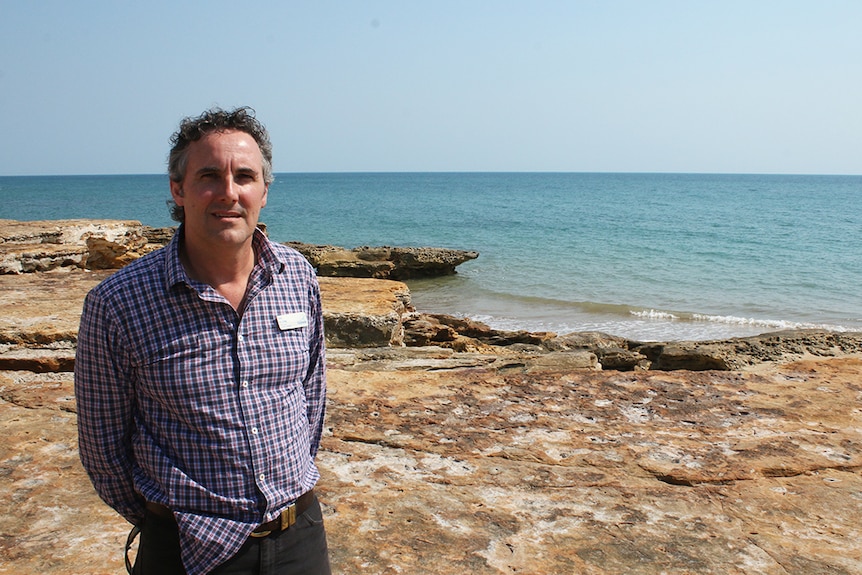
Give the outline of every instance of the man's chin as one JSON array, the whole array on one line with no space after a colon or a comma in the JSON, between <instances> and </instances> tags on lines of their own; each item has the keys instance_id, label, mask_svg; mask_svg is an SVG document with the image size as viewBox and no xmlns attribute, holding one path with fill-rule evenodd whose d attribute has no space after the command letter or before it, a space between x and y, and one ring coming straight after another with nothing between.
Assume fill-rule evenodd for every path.
<instances>
[{"instance_id":1,"label":"man's chin","mask_svg":"<svg viewBox=\"0 0 862 575\"><path fill-rule=\"evenodd\" d=\"M244 243L250 239L254 231L254 227L249 227L247 223L238 221L232 225L225 225L219 226L215 229L211 230L210 236L216 241L225 244L240 244Z\"/></svg>"}]
</instances>

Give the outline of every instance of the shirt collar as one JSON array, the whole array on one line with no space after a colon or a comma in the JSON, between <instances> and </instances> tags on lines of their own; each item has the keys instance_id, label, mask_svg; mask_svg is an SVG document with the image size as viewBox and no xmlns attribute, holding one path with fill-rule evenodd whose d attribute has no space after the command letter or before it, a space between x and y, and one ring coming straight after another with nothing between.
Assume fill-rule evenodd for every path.
<instances>
[{"instance_id":1,"label":"shirt collar","mask_svg":"<svg viewBox=\"0 0 862 575\"><path fill-rule=\"evenodd\" d=\"M179 283L193 284L182 265L179 255L179 247L184 234L184 224L181 224L173 236L166 249L166 281L168 289ZM287 264L272 247L272 243L260 229L255 229L252 241L252 245L257 257L256 266L268 271L272 274L281 273Z\"/></svg>"},{"instance_id":2,"label":"shirt collar","mask_svg":"<svg viewBox=\"0 0 862 575\"><path fill-rule=\"evenodd\" d=\"M285 269L287 262L273 248L273 244L265 234L259 228L255 228L252 244L257 257L256 265L268 271L273 274L281 273Z\"/></svg>"}]
</instances>

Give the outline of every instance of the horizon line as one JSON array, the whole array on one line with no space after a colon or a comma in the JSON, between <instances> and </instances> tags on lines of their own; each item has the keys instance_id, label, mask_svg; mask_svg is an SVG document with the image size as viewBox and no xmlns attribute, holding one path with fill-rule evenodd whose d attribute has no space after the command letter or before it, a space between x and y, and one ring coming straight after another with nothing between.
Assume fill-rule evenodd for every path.
<instances>
[{"instance_id":1,"label":"horizon line","mask_svg":"<svg viewBox=\"0 0 862 575\"><path fill-rule=\"evenodd\" d=\"M329 174L354 175L421 174L570 174L593 175L688 175L711 176L796 176L861 177L862 173L821 173L799 172L734 172L706 171L702 172L694 171L599 171L577 170L388 170L333 170L321 171L274 171L273 175L310 175L314 174L325 175ZM121 176L168 176L167 172L138 172L134 173L114 172L105 173L55 173L33 174L0 174L0 177L14 178L19 177L98 177Z\"/></svg>"}]
</instances>

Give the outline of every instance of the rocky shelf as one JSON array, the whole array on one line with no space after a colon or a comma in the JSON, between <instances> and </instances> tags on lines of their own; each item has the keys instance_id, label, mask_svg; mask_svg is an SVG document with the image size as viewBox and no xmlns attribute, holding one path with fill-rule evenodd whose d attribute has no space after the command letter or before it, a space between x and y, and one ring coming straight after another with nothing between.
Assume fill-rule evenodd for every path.
<instances>
[{"instance_id":1,"label":"rocky shelf","mask_svg":"<svg viewBox=\"0 0 862 575\"><path fill-rule=\"evenodd\" d=\"M456 266L477 256L476 252L431 248L359 248L352 250L290 242L325 274L320 277L327 342L329 348L438 347L450 354L471 354L494 358L495 365L533 367L564 366L570 369L641 370L730 370L765 362L784 361L809 355L826 357L862 352L862 334L799 330L721 341L693 342L640 342L598 333L559 334L495 330L480 322L445 315L419 313L413 310L407 285L393 279L455 273ZM101 221L79 220L28 222L0 220L0 273L0 343L0 369L25 369L35 371L71 370L80 309L85 293L117 268L167 243L173 233L173 228L152 229L133 221Z\"/></svg>"},{"instance_id":2,"label":"rocky shelf","mask_svg":"<svg viewBox=\"0 0 862 575\"><path fill-rule=\"evenodd\" d=\"M406 284L390 279L321 277L328 341L328 412L318 464L334 572L345 574L442 574L581 573L591 575L862 573L858 518L862 515L862 363L860 334L798 331L724 341L644 343L592 333L562 335L496 331L468 319L421 314L412 309ZM80 308L85 292L112 271L82 264L97 251L120 263L165 242L149 240L143 230L131 249L113 248L130 229L118 224L111 233L80 223L93 248L75 251L65 242L66 226L23 249L27 234L1 236L0 260L20 269L0 276L0 467L4 480L0 485L0 572L26 574L123 574L122 548L129 526L98 499L78 460L72 368ZM22 230L22 226L0 223L0 230Z\"/></svg>"},{"instance_id":3,"label":"rocky shelf","mask_svg":"<svg viewBox=\"0 0 862 575\"><path fill-rule=\"evenodd\" d=\"M136 221L90 220L67 220L33 221L0 220L0 274L14 274L45 271L61 268L75 268L95 270L119 268L133 260L168 243L176 228L153 228ZM368 278L401 280L454 274L456 266L478 257L478 252L431 247L361 247L350 249L335 246L306 244L299 242L284 242L305 256L316 269L319 276Z\"/></svg>"}]
</instances>

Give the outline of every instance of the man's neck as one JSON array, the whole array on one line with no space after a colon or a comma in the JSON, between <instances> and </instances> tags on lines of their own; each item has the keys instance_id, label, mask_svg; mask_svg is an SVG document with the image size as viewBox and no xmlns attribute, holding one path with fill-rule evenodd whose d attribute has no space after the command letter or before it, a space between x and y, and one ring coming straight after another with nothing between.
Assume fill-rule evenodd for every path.
<instances>
[{"instance_id":1,"label":"man's neck","mask_svg":"<svg viewBox=\"0 0 862 575\"><path fill-rule=\"evenodd\" d=\"M235 310L240 312L247 289L249 278L254 267L256 258L251 240L239 246L217 249L212 246L198 246L187 241L182 242L179 249L180 259L187 274L192 279L209 285L228 300Z\"/></svg>"}]
</instances>

